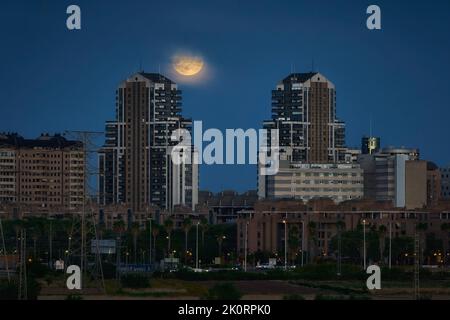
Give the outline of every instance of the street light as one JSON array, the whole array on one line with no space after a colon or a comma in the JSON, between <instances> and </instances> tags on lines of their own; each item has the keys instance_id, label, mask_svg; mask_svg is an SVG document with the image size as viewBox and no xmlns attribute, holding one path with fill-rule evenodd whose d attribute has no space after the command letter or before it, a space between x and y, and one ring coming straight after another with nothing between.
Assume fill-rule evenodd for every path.
<instances>
[{"instance_id":1,"label":"street light","mask_svg":"<svg viewBox=\"0 0 450 320\"><path fill-rule=\"evenodd\" d=\"M389 269L391 269L392 265L392 217L389 226Z\"/></svg>"},{"instance_id":2,"label":"street light","mask_svg":"<svg viewBox=\"0 0 450 320\"><path fill-rule=\"evenodd\" d=\"M364 270L366 270L366 230L365 228L366 220L361 221L363 222L363 252L364 258L363 262Z\"/></svg>"},{"instance_id":3,"label":"street light","mask_svg":"<svg viewBox=\"0 0 450 320\"><path fill-rule=\"evenodd\" d=\"M301 264L302 268L304 265L304 250L305 234L305 225L303 220L302 223L302 249Z\"/></svg>"},{"instance_id":4,"label":"street light","mask_svg":"<svg viewBox=\"0 0 450 320\"><path fill-rule=\"evenodd\" d=\"M287 219L287 214L286 212L286 217L283 221L283 223L285 227L284 229L285 233L284 238L285 250L285 261L284 266L285 272L287 269Z\"/></svg>"},{"instance_id":5,"label":"street light","mask_svg":"<svg viewBox=\"0 0 450 320\"><path fill-rule=\"evenodd\" d=\"M8 281L9 283L10 279L10 274L9 270L7 252L5 242L4 234L3 230L2 221L0 217L0 233L1 235L3 252L5 260L5 264Z\"/></svg>"},{"instance_id":6,"label":"street light","mask_svg":"<svg viewBox=\"0 0 450 320\"><path fill-rule=\"evenodd\" d=\"M200 222L198 221L197 220L196 229L196 269L200 268L199 267L199 264L198 249L199 240L198 242L199 229L199 226Z\"/></svg>"},{"instance_id":7,"label":"street light","mask_svg":"<svg viewBox=\"0 0 450 320\"><path fill-rule=\"evenodd\" d=\"M247 221L246 220L245 231L244 249L244 270L246 273L247 269L247 259L248 237L248 226L249 222Z\"/></svg>"},{"instance_id":8,"label":"street light","mask_svg":"<svg viewBox=\"0 0 450 320\"><path fill-rule=\"evenodd\" d=\"M153 219L149 218L149 257L150 269L152 265L152 220Z\"/></svg>"},{"instance_id":9,"label":"street light","mask_svg":"<svg viewBox=\"0 0 450 320\"><path fill-rule=\"evenodd\" d=\"M49 259L48 264L50 269L53 269L53 261L52 263L53 257L53 235L52 224L53 218L51 217L48 218L49 222ZM83 266L81 264L81 270Z\"/></svg>"}]
</instances>

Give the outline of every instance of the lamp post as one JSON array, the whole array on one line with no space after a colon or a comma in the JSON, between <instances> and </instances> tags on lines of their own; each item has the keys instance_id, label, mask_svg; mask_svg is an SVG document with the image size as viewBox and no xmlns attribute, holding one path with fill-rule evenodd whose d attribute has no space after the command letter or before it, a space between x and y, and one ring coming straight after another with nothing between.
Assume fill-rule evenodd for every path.
<instances>
[{"instance_id":1,"label":"lamp post","mask_svg":"<svg viewBox=\"0 0 450 320\"><path fill-rule=\"evenodd\" d=\"M392 265L392 218L389 225L389 269L391 269Z\"/></svg>"},{"instance_id":2,"label":"lamp post","mask_svg":"<svg viewBox=\"0 0 450 320\"><path fill-rule=\"evenodd\" d=\"M244 270L246 273L247 269L247 259L248 243L248 226L249 222L247 221L246 221L245 227L245 231L244 248Z\"/></svg>"},{"instance_id":3,"label":"lamp post","mask_svg":"<svg viewBox=\"0 0 450 320\"><path fill-rule=\"evenodd\" d=\"M366 221L364 219L363 222L363 253L363 265L365 271L366 269L366 232L365 225Z\"/></svg>"},{"instance_id":4,"label":"lamp post","mask_svg":"<svg viewBox=\"0 0 450 320\"><path fill-rule=\"evenodd\" d=\"M199 225L199 223L201 222L197 221L196 228L196 269L200 268L199 267L199 263L198 250L198 243L199 245L198 241Z\"/></svg>"},{"instance_id":5,"label":"lamp post","mask_svg":"<svg viewBox=\"0 0 450 320\"><path fill-rule=\"evenodd\" d=\"M285 250L284 250L285 255L284 264L284 269L286 272L287 268L287 214L286 212L286 216L284 220L283 219L284 227L284 244Z\"/></svg>"},{"instance_id":6,"label":"lamp post","mask_svg":"<svg viewBox=\"0 0 450 320\"><path fill-rule=\"evenodd\" d=\"M5 260L5 264L7 275L8 282L10 282L10 275L8 263L8 259L5 242L3 230L2 221L0 217L0 231L2 242L2 248Z\"/></svg>"},{"instance_id":7,"label":"lamp post","mask_svg":"<svg viewBox=\"0 0 450 320\"><path fill-rule=\"evenodd\" d=\"M305 234L305 228L304 221L302 221L302 249L301 264L302 268L304 265L304 250Z\"/></svg>"},{"instance_id":8,"label":"lamp post","mask_svg":"<svg viewBox=\"0 0 450 320\"><path fill-rule=\"evenodd\" d=\"M149 218L149 261L150 267L149 265L150 269L152 265L152 218Z\"/></svg>"},{"instance_id":9,"label":"lamp post","mask_svg":"<svg viewBox=\"0 0 450 320\"><path fill-rule=\"evenodd\" d=\"M49 259L48 264L49 262L49 268L52 269L53 269L53 262L52 264L53 256L53 236L52 223L53 219L51 216L49 219Z\"/></svg>"}]
</instances>

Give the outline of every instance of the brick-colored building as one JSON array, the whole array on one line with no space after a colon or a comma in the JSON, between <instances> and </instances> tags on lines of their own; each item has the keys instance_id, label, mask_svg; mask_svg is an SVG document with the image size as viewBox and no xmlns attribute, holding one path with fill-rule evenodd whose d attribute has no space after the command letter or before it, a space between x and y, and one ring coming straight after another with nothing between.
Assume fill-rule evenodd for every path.
<instances>
[{"instance_id":1,"label":"brick-colored building","mask_svg":"<svg viewBox=\"0 0 450 320\"><path fill-rule=\"evenodd\" d=\"M42 211L73 210L83 204L84 194L84 172L85 168L83 146L81 142L68 140L60 135L42 135L36 139L26 139L16 134L0 134L0 205L12 206L17 215L22 215L20 211L27 210Z\"/></svg>"},{"instance_id":2,"label":"brick-colored building","mask_svg":"<svg viewBox=\"0 0 450 320\"><path fill-rule=\"evenodd\" d=\"M255 204L254 210L242 211L237 221L237 250L240 255L244 255L245 241L247 232L248 253L254 253L258 251L264 251L283 256L285 248L284 241L285 227L284 223L287 223L287 239L289 239L289 231L294 225L298 232L298 242L299 253L303 250L308 251L313 230L316 240L315 251L312 255L333 256L334 253L329 251L331 239L337 234L338 221L344 222L344 230L353 230L364 221L367 227L378 227L383 224L387 229L391 228L393 237L404 236L414 236L417 222L427 222L429 233L435 233L438 238L442 235L441 224L450 222L450 202L443 202L433 208L410 210L394 207L390 201L361 200L346 201L336 205L331 199L315 199L306 203L295 200L260 201ZM314 230L309 228L310 222L314 222Z\"/></svg>"},{"instance_id":3,"label":"brick-colored building","mask_svg":"<svg viewBox=\"0 0 450 320\"><path fill-rule=\"evenodd\" d=\"M441 198L441 173L438 167L432 162L428 162L427 165L427 206L436 206Z\"/></svg>"}]
</instances>

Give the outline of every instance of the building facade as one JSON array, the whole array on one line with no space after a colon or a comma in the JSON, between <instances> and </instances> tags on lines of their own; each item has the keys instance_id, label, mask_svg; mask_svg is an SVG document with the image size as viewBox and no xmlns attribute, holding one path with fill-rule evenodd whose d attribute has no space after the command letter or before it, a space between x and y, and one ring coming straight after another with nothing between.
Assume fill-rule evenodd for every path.
<instances>
[{"instance_id":1,"label":"building facade","mask_svg":"<svg viewBox=\"0 0 450 320\"><path fill-rule=\"evenodd\" d=\"M45 133L36 139L26 139L16 134L0 134L0 204L14 206L18 214L25 209L38 211L55 210L67 211L82 206L85 198L85 185L84 181L85 165L85 156L82 142L68 140L60 135L51 136Z\"/></svg>"},{"instance_id":2,"label":"building facade","mask_svg":"<svg viewBox=\"0 0 450 320\"><path fill-rule=\"evenodd\" d=\"M358 162L364 171L364 197L381 201L392 201L395 207L420 208L427 204L427 162L419 160L419 151L416 149L400 148L383 148L378 153L368 154L363 154L358 158Z\"/></svg>"},{"instance_id":3,"label":"building facade","mask_svg":"<svg viewBox=\"0 0 450 320\"><path fill-rule=\"evenodd\" d=\"M441 183L441 195L442 199L449 200L450 200L450 164L449 166L441 168L440 167Z\"/></svg>"},{"instance_id":4,"label":"building facade","mask_svg":"<svg viewBox=\"0 0 450 320\"><path fill-rule=\"evenodd\" d=\"M336 93L334 84L321 74L317 72L308 73L292 73L282 80L272 92L272 119L263 123L264 129L278 129L280 152L283 152L284 147L290 147L292 151L290 160L295 162L310 163L330 163L344 161L345 149L345 123L339 120L336 115Z\"/></svg>"},{"instance_id":5,"label":"building facade","mask_svg":"<svg viewBox=\"0 0 450 320\"><path fill-rule=\"evenodd\" d=\"M320 199L306 202L292 200L260 201L255 204L255 209L241 212L237 222L237 247L238 253L242 259L245 248L245 242L247 241L248 254L259 252L268 252L273 256L283 257L286 248L284 241L288 241L290 252L293 244L289 240L292 236L296 238L295 254L299 256L304 252L306 257L313 259L319 257L337 257L331 247L332 239L337 235L339 224L343 231L355 230L364 223L367 229L379 230L380 226L384 226L388 233L390 229L393 238L402 237L408 237L413 238L416 232L417 223L426 223L428 227L427 232L435 234L437 238L449 242L449 237L441 229L441 224L450 223L450 203L445 203L440 207L412 210L401 208L395 208L390 201L376 201L368 199L347 201L337 204L328 199ZM405 253L409 249L405 248Z\"/></svg>"},{"instance_id":6,"label":"building facade","mask_svg":"<svg viewBox=\"0 0 450 320\"><path fill-rule=\"evenodd\" d=\"M264 179L264 183L260 182L258 191L261 198L278 199L285 198L299 199L304 201L308 201L315 198L329 198L336 202L360 198L363 198L363 191L364 182L363 171L358 164L344 163L310 164L294 163L287 160L280 160L280 167L278 173L274 175L261 176L260 179Z\"/></svg>"},{"instance_id":7,"label":"building facade","mask_svg":"<svg viewBox=\"0 0 450 320\"><path fill-rule=\"evenodd\" d=\"M441 173L437 165L432 162L428 162L427 165L427 206L432 206L437 205L441 198Z\"/></svg>"},{"instance_id":8,"label":"building facade","mask_svg":"<svg viewBox=\"0 0 450 320\"><path fill-rule=\"evenodd\" d=\"M362 171L355 162L360 151L348 149L345 145L345 123L338 119L336 113L336 92L334 84L321 74L317 72L308 73L293 73L282 80L272 92L272 119L264 122L263 127L268 130L268 141L271 141L270 130L274 129L278 130L279 148L279 171L274 175L258 175L258 195L260 199L275 199L286 198L301 199L307 201L311 199L327 197L332 199L336 202L363 197Z\"/></svg>"},{"instance_id":9,"label":"building facade","mask_svg":"<svg viewBox=\"0 0 450 320\"><path fill-rule=\"evenodd\" d=\"M196 211L208 214L209 223L214 224L235 223L240 211L245 210L251 210L258 199L257 191L252 190L239 194L238 192L231 190L226 190L215 194L209 191L199 191L199 202Z\"/></svg>"},{"instance_id":10,"label":"building facade","mask_svg":"<svg viewBox=\"0 0 450 320\"><path fill-rule=\"evenodd\" d=\"M190 130L191 121L182 117L181 112L181 92L173 81L159 74L142 72L131 76L120 84L116 92L116 120L106 122L105 131L105 143L99 154L99 200L100 205L117 204L125 204L134 212L142 211L145 207L152 205L166 209L171 209L178 205L184 205L194 208L198 198L198 166L194 163L195 151L191 146L191 164L185 164L177 165L172 162L172 149L178 142L171 139L172 133L178 129Z\"/></svg>"}]
</instances>

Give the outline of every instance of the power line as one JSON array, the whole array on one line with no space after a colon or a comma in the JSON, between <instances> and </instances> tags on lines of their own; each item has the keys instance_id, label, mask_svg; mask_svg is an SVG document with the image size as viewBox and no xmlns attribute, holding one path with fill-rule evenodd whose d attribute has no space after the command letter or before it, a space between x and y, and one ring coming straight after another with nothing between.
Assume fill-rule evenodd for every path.
<instances>
[{"instance_id":1,"label":"power line","mask_svg":"<svg viewBox=\"0 0 450 320\"><path fill-rule=\"evenodd\" d=\"M95 281L101 280L100 286L104 294L105 291L104 278L101 257L99 248L95 217L93 211L92 202L88 190L90 177L93 170L89 170L89 154L97 151L92 141L95 136L102 135L104 132L82 131L66 131L66 134L70 134L75 136L77 140L82 141L83 145L84 164L83 185L83 203L80 218L76 215L73 216L71 236L69 238L69 245L68 260L79 257L80 268L82 277L89 272ZM90 265L88 260L89 256L86 251L86 245L88 238L96 243L95 250L95 260L93 264L93 268L89 270ZM76 247L75 250L72 250L72 241ZM87 207L89 205L89 211ZM83 287L84 285L82 280Z\"/></svg>"}]
</instances>

